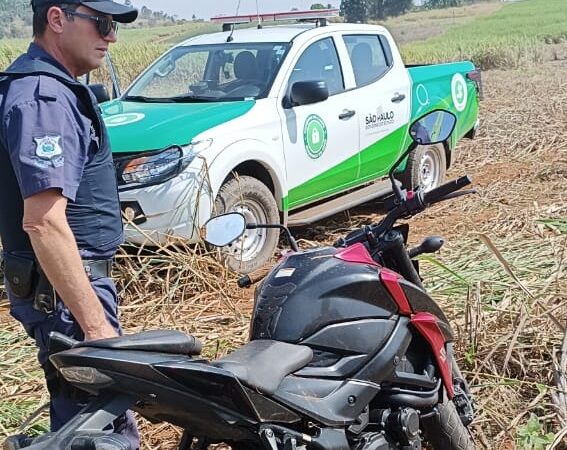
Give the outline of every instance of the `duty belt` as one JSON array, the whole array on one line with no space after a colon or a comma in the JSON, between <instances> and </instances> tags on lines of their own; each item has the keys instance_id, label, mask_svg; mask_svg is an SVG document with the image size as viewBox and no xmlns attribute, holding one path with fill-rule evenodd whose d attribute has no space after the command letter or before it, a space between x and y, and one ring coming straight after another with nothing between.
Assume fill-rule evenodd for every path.
<instances>
[{"instance_id":1,"label":"duty belt","mask_svg":"<svg viewBox=\"0 0 567 450\"><path fill-rule=\"evenodd\" d=\"M113 264L113 259L108 259L106 260L82 260L85 271L89 279L106 278L111 277Z\"/></svg>"},{"instance_id":2,"label":"duty belt","mask_svg":"<svg viewBox=\"0 0 567 450\"><path fill-rule=\"evenodd\" d=\"M4 258L5 266L5 279L12 292L16 298L26 301L31 298L35 309L48 314L54 311L57 299L55 291L41 267L33 257L7 253ZM111 277L113 262L112 258L104 260L82 260L83 267L90 281L100 278L106 278Z\"/></svg>"}]
</instances>

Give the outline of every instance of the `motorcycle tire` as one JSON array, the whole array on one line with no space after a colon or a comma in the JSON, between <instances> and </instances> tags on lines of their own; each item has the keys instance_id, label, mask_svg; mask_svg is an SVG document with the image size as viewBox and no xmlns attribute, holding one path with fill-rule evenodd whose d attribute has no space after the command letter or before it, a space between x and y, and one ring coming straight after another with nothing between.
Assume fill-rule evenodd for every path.
<instances>
[{"instance_id":1,"label":"motorcycle tire","mask_svg":"<svg viewBox=\"0 0 567 450\"><path fill-rule=\"evenodd\" d=\"M451 401L445 393L443 403L437 404L438 414L422 419L422 428L425 439L433 450L475 450L475 446L468 430L463 424L456 409L456 405Z\"/></svg>"}]
</instances>

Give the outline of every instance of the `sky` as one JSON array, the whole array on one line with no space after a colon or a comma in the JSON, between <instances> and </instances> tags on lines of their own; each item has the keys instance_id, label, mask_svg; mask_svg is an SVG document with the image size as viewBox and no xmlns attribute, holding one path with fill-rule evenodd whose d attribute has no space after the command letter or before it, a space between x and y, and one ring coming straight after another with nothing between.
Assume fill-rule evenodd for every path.
<instances>
[{"instance_id":1,"label":"sky","mask_svg":"<svg viewBox=\"0 0 567 450\"><path fill-rule=\"evenodd\" d=\"M162 11L171 15L176 15L180 18L184 18L191 19L194 13L197 18L208 19L212 16L224 14L225 15L235 15L239 0L132 0L133 5L138 8L145 6L154 11ZM282 12L289 11L293 8L297 8L301 10L308 9L314 3L330 4L337 8L341 0L326 0L325 2L318 0L257 0L260 12ZM256 0L241 0L239 13L245 14L256 12Z\"/></svg>"}]
</instances>

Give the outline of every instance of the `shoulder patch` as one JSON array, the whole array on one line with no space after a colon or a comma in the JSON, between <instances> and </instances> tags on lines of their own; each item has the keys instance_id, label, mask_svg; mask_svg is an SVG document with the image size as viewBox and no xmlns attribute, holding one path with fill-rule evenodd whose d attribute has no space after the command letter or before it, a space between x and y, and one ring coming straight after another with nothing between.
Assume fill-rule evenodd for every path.
<instances>
[{"instance_id":1,"label":"shoulder patch","mask_svg":"<svg viewBox=\"0 0 567 450\"><path fill-rule=\"evenodd\" d=\"M63 150L60 144L61 136L45 136L41 138L34 138L36 145L36 156L41 159L46 160L51 160L63 154Z\"/></svg>"}]
</instances>

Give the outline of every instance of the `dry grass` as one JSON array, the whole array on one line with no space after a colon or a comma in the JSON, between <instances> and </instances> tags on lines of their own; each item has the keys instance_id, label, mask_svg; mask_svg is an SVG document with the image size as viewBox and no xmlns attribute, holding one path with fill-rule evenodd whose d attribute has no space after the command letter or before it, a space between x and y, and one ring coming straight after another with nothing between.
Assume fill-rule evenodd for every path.
<instances>
[{"instance_id":1,"label":"dry grass","mask_svg":"<svg viewBox=\"0 0 567 450\"><path fill-rule=\"evenodd\" d=\"M480 17L488 16L492 14L503 6L503 2L486 2L457 7L426 11L413 12L397 17L388 19L380 24L385 26L392 34L399 46L409 42L423 41L440 35L450 28L467 24Z\"/></svg>"},{"instance_id":2,"label":"dry grass","mask_svg":"<svg viewBox=\"0 0 567 450\"><path fill-rule=\"evenodd\" d=\"M473 176L479 195L446 203L413 220L414 242L427 233L440 233L449 239L441 254L422 260L424 275L433 294L448 312L456 331L460 361L473 385L477 414L473 429L480 448L495 449L530 448L518 442L518 430L524 428L531 412L540 418L542 430L560 431L560 422L550 394L554 393L554 354L560 348L567 321L567 281L565 274L567 255L567 205L564 188L567 177L567 66L564 61L515 71L492 71L485 74L486 99L483 104L481 133L475 141L464 141L459 147L458 159L448 175L453 177L466 172ZM237 290L232 276L199 249L182 247L119 256L119 286L122 292L122 319L128 332L160 327L175 328L197 335L205 343L207 356L214 357L225 353L246 340L252 292ZM20 421L46 399L41 383L41 376L33 361L33 347L14 323L4 318L0 338L2 379L1 384L0 423L3 434L13 432ZM330 241L352 226L378 218L367 205L321 222L309 229L298 230L304 244ZM180 434L168 425L151 425L143 423L142 427L146 449L169 449ZM40 432L45 426L44 418L34 429Z\"/></svg>"},{"instance_id":3,"label":"dry grass","mask_svg":"<svg viewBox=\"0 0 567 450\"><path fill-rule=\"evenodd\" d=\"M506 71L489 71L484 74L486 100L482 104L480 135L473 141L463 141L458 147L458 157L449 174L452 178L466 172L472 175L479 194L443 204L412 220L414 243L427 234L443 234L449 242L438 256L422 259L423 273L434 296L448 312L457 334L460 362L473 384L477 413L473 428L479 448L496 449L530 448L517 431L524 429L531 413L539 418L542 433L547 430L556 432L561 441L562 420L551 398L557 392L554 379L556 352L561 347L567 321L567 202L565 196L567 167L567 44L560 43L548 48L556 60ZM213 359L246 341L253 292L238 290L234 278L200 248L180 246L157 251L123 252L119 255L117 279L122 298L121 317L127 333L152 328L175 328L198 336L205 344L205 354ZM0 316L0 435L13 434L25 418L47 400L32 343L5 311ZM330 242L354 226L377 219L373 205L366 205L296 232L303 245ZM166 424L154 425L143 423L144 449L172 449L179 432ZM27 429L39 433L47 429L44 415ZM440 21L462 20L455 17L438 17ZM491 8L495 5L479 5L478 8Z\"/></svg>"}]
</instances>

